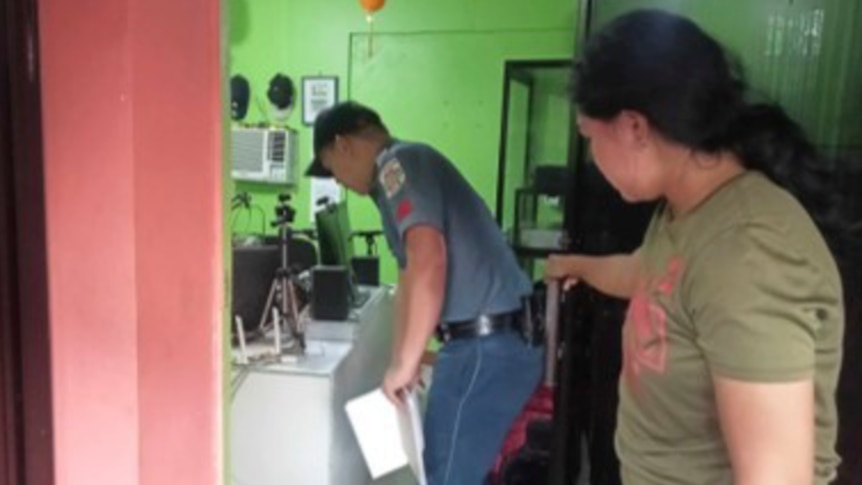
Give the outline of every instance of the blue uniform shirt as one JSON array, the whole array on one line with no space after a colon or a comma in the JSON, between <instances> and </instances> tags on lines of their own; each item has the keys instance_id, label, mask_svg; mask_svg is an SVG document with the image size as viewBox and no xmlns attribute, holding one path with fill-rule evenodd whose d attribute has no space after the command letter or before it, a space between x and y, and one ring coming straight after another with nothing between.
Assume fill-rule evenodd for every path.
<instances>
[{"instance_id":1,"label":"blue uniform shirt","mask_svg":"<svg viewBox=\"0 0 862 485\"><path fill-rule=\"evenodd\" d=\"M381 214L382 223L388 244L402 270L406 267L405 235L409 228L419 225L426 225L437 229L444 235L447 251L447 270L446 291L441 321L452 322L471 320L482 314L496 314L508 312L520 307L522 298L532 292L531 283L519 266L500 229L484 202L448 159L430 146L424 144L395 141L378 156L376 182L371 194Z\"/></svg>"}]
</instances>

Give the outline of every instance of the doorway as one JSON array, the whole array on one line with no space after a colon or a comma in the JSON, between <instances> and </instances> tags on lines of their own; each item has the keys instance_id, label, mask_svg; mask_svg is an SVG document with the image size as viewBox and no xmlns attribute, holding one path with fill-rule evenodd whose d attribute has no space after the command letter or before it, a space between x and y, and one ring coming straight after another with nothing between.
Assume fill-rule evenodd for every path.
<instances>
[{"instance_id":1,"label":"doorway","mask_svg":"<svg viewBox=\"0 0 862 485\"><path fill-rule=\"evenodd\" d=\"M41 132L36 6L34 0L11 0L0 7L0 30L6 35L0 36L0 485L49 484L54 482L49 332L47 306Z\"/></svg>"},{"instance_id":2,"label":"doorway","mask_svg":"<svg viewBox=\"0 0 862 485\"><path fill-rule=\"evenodd\" d=\"M568 59L553 60L509 60L505 62L504 72L496 200L496 216L498 224L508 236L521 265L534 280L541 279L542 259L552 252L563 250L566 238L563 229L564 208L563 195L572 165L571 155L572 111L568 91L571 63Z\"/></svg>"}]
</instances>

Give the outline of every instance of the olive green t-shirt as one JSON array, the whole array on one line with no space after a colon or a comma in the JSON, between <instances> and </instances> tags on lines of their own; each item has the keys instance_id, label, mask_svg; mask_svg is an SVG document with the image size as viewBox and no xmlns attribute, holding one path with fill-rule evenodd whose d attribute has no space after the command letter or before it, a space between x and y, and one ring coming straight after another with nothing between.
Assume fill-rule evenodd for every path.
<instances>
[{"instance_id":1,"label":"olive green t-shirt","mask_svg":"<svg viewBox=\"0 0 862 485\"><path fill-rule=\"evenodd\" d=\"M657 211L640 249L644 270L639 289L631 300L623 333L624 364L620 383L620 400L616 446L621 461L623 482L629 485L732 484L732 472L721 431L711 376L754 382L783 382L814 378L816 398L816 484L829 483L840 460L835 451L837 416L834 396L840 367L844 319L841 283L835 261L808 214L793 197L759 173L751 171L730 181L694 210L675 220L664 206Z\"/></svg>"}]
</instances>

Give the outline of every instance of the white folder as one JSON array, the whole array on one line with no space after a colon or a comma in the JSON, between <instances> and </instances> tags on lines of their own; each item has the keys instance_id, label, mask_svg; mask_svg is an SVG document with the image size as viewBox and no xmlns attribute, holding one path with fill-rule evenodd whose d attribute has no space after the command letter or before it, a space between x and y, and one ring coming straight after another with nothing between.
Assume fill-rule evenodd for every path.
<instances>
[{"instance_id":1,"label":"white folder","mask_svg":"<svg viewBox=\"0 0 862 485\"><path fill-rule=\"evenodd\" d=\"M373 479L377 479L387 474L409 465L418 481L419 485L427 485L422 457L424 446L424 440L420 407L417 395L412 391L405 394L405 408L400 409L390 402L380 389L371 392L353 399L346 403L345 408L350 422L358 441L363 456Z\"/></svg>"}]
</instances>

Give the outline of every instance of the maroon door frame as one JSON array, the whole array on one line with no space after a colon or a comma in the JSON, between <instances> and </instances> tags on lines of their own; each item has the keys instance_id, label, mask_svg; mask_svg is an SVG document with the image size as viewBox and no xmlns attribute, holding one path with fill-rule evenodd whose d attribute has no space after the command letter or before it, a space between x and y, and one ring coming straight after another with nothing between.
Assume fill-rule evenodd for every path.
<instances>
[{"instance_id":1,"label":"maroon door frame","mask_svg":"<svg viewBox=\"0 0 862 485\"><path fill-rule=\"evenodd\" d=\"M0 485L41 485L54 483L52 409L47 280L38 45L36 0L8 0L0 6L0 340L0 450Z\"/></svg>"},{"instance_id":2,"label":"maroon door frame","mask_svg":"<svg viewBox=\"0 0 862 485\"><path fill-rule=\"evenodd\" d=\"M0 30L5 35L0 35L0 441L0 485L13 485L19 482L19 464L18 460L22 446L20 430L16 429L18 410L16 395L20 389L17 347L14 343L18 340L15 330L17 326L12 324L13 319L17 322L17 296L13 295L16 277L15 260L13 249L16 236L13 220L12 164L11 137L10 75L8 38L6 34L8 26L6 8L0 8Z\"/></svg>"}]
</instances>

